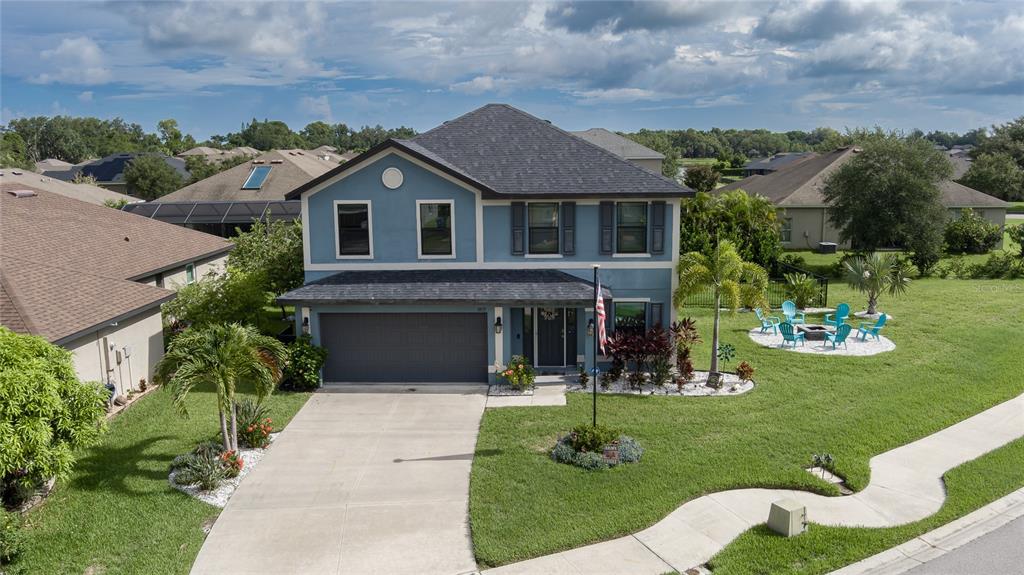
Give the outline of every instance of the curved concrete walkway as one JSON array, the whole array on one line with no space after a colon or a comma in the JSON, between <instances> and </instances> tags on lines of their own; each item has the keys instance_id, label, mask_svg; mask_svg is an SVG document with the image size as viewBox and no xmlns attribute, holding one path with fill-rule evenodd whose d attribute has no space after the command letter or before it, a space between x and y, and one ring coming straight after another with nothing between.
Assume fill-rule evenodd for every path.
<instances>
[{"instance_id":1,"label":"curved concrete walkway","mask_svg":"<svg viewBox=\"0 0 1024 575\"><path fill-rule=\"evenodd\" d=\"M628 573L632 575L658 575L675 570L681 572L704 563L739 535L751 527L766 522L771 503L790 497L806 506L809 522L836 526L888 527L918 521L938 511L946 497L942 477L947 470L984 454L1024 435L1024 394L927 437L870 459L871 481L866 489L852 496L830 497L792 490L745 489L716 493L687 502L657 524L636 534L485 571L484 575L538 574L565 575Z\"/></svg>"}]
</instances>

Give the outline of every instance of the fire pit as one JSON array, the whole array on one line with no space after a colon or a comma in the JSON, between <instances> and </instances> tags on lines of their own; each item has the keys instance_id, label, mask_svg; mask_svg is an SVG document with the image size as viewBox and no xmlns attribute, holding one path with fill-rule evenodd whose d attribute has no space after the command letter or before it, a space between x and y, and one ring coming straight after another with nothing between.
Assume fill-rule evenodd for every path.
<instances>
[{"instance_id":1,"label":"fire pit","mask_svg":"<svg viewBox=\"0 0 1024 575\"><path fill-rule=\"evenodd\" d=\"M824 325L812 324L807 324L805 325L797 325L796 327L798 331L803 333L807 341L825 341L825 335L834 332L833 328Z\"/></svg>"}]
</instances>

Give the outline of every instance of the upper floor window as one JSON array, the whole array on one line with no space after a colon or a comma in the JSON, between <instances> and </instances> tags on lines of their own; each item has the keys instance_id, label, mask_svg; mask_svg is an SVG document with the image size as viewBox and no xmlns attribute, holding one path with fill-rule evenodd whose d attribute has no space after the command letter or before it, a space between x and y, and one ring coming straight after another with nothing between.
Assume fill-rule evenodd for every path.
<instances>
[{"instance_id":1,"label":"upper floor window","mask_svg":"<svg viewBox=\"0 0 1024 575\"><path fill-rule=\"evenodd\" d=\"M528 226L529 230L528 243L530 254L559 254L559 224L558 220L559 210L559 203L531 203L527 205L528 217Z\"/></svg>"},{"instance_id":2,"label":"upper floor window","mask_svg":"<svg viewBox=\"0 0 1024 575\"><path fill-rule=\"evenodd\" d=\"M259 190L267 179L272 168L271 166L262 165L254 166L248 177L241 188L244 190Z\"/></svg>"},{"instance_id":3,"label":"upper floor window","mask_svg":"<svg viewBox=\"0 0 1024 575\"><path fill-rule=\"evenodd\" d=\"M454 257L453 234L454 201L417 201L418 209L419 248L421 257Z\"/></svg>"},{"instance_id":4,"label":"upper floor window","mask_svg":"<svg viewBox=\"0 0 1024 575\"><path fill-rule=\"evenodd\" d=\"M336 202L337 249L338 257L372 257L371 212L370 202Z\"/></svg>"},{"instance_id":5,"label":"upper floor window","mask_svg":"<svg viewBox=\"0 0 1024 575\"><path fill-rule=\"evenodd\" d=\"M621 253L647 253L647 203L641 202L624 202L616 204L616 252Z\"/></svg>"},{"instance_id":6,"label":"upper floor window","mask_svg":"<svg viewBox=\"0 0 1024 575\"><path fill-rule=\"evenodd\" d=\"M187 284L193 284L196 280L195 269L195 265L191 263L185 265L186 281ZM164 282L161 275L157 281L161 284ZM159 286L162 287L162 285Z\"/></svg>"},{"instance_id":7,"label":"upper floor window","mask_svg":"<svg viewBox=\"0 0 1024 575\"><path fill-rule=\"evenodd\" d=\"M791 242L792 232L792 218L782 218L780 224L780 241L784 243Z\"/></svg>"}]
</instances>

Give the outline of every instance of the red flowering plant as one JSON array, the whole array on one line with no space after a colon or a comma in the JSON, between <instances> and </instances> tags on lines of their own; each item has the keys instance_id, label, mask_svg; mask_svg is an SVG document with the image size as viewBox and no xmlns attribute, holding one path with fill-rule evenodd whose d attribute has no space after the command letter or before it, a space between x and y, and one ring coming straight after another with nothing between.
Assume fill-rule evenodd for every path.
<instances>
[{"instance_id":1,"label":"red flowering plant","mask_svg":"<svg viewBox=\"0 0 1024 575\"><path fill-rule=\"evenodd\" d=\"M520 355L515 355L511 360L507 367L503 370L499 371L499 375L507 382L509 386L516 390L524 390L531 389L534 385L536 375L532 367L526 359L526 358Z\"/></svg>"},{"instance_id":2,"label":"red flowering plant","mask_svg":"<svg viewBox=\"0 0 1024 575\"><path fill-rule=\"evenodd\" d=\"M265 448L269 443L269 436L273 430L272 421L268 416L267 408L261 403L246 397L237 403L238 438L241 443L251 448Z\"/></svg>"},{"instance_id":3,"label":"red flowering plant","mask_svg":"<svg viewBox=\"0 0 1024 575\"><path fill-rule=\"evenodd\" d=\"M229 477L237 477L243 468L244 466L244 461L238 453L237 451L232 450L221 453L220 458L225 470L226 475Z\"/></svg>"}]
</instances>

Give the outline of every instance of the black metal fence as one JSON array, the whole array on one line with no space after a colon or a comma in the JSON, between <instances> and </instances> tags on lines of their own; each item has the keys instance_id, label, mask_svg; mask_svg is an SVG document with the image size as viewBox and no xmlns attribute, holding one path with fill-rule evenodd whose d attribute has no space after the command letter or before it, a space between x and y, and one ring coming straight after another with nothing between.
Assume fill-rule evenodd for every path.
<instances>
[{"instance_id":1,"label":"black metal fence","mask_svg":"<svg viewBox=\"0 0 1024 575\"><path fill-rule=\"evenodd\" d=\"M766 292L770 308L779 308L784 300L791 299L787 292L787 287L784 275L792 273L801 273L806 275L818 284L818 296L810 301L809 307L827 307L828 298L829 278L782 262L778 262L769 272L770 280ZM685 305L696 307L714 307L714 293L712 289L707 289L692 296L686 300Z\"/></svg>"}]
</instances>

